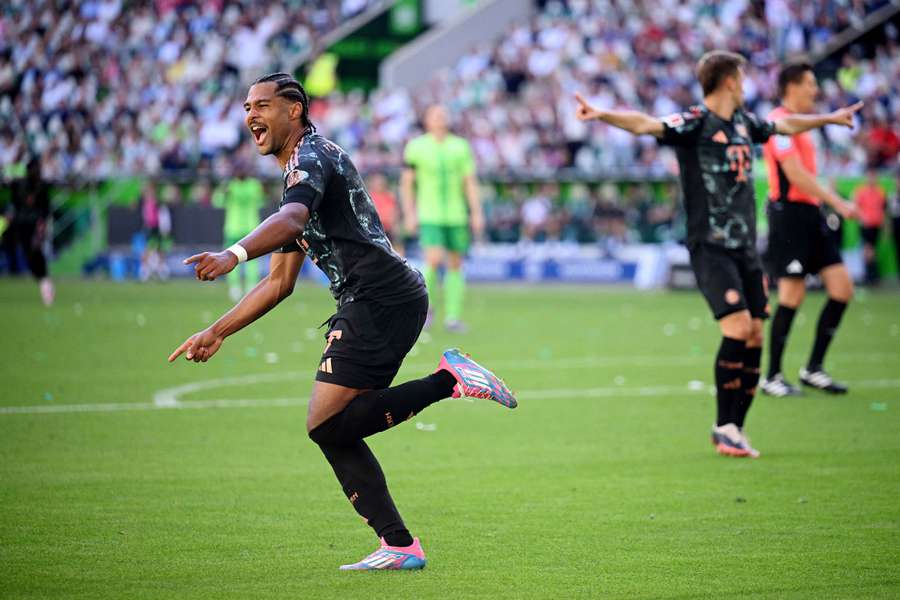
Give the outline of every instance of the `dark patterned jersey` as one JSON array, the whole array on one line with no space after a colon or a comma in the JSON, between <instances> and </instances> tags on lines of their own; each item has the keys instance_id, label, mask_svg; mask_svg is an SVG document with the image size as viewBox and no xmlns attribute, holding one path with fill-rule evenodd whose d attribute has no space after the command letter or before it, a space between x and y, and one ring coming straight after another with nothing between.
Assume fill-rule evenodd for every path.
<instances>
[{"instance_id":1,"label":"dark patterned jersey","mask_svg":"<svg viewBox=\"0 0 900 600\"><path fill-rule=\"evenodd\" d=\"M730 249L744 249L751 254L756 254L756 206L752 172L753 144L765 143L775 132L774 122L763 121L739 108L730 121L723 120L704 106L698 106L682 113L677 113L663 119L664 130L659 143L675 147L679 165L681 187L687 219L687 244L690 249L700 243L707 243Z\"/></svg>"},{"instance_id":2,"label":"dark patterned jersey","mask_svg":"<svg viewBox=\"0 0 900 600\"><path fill-rule=\"evenodd\" d=\"M329 140L315 133L307 133L299 142L284 169L284 192L281 205L291 202L303 203L311 213L302 237L293 244L282 248L282 252L304 251L329 279L331 292L340 305L357 300L366 299L389 305L405 303L427 295L422 276L394 251L386 235L373 203L356 168L345 151Z\"/></svg>"}]
</instances>

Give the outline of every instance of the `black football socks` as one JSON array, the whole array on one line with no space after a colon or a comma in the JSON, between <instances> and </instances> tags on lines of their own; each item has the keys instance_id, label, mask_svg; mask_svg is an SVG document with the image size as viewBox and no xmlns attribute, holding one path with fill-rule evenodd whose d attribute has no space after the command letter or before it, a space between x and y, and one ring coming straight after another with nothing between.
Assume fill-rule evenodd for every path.
<instances>
[{"instance_id":1,"label":"black football socks","mask_svg":"<svg viewBox=\"0 0 900 600\"><path fill-rule=\"evenodd\" d=\"M782 359L783 353L793 320L796 313L796 308L787 307L783 305L779 305L772 320L770 332L770 336L768 376L770 379L781 372L782 366Z\"/></svg>"},{"instance_id":2,"label":"black football socks","mask_svg":"<svg viewBox=\"0 0 900 600\"><path fill-rule=\"evenodd\" d=\"M340 412L319 425L309 433L310 438L317 443L344 443L364 438L390 428L407 420L428 406L442 399L450 397L456 382L455 378L446 371L441 370L424 378L407 382L391 388L366 392L356 397Z\"/></svg>"},{"instance_id":3,"label":"black football socks","mask_svg":"<svg viewBox=\"0 0 900 600\"><path fill-rule=\"evenodd\" d=\"M346 496L356 511L374 530L379 538L383 538L391 546L408 546L414 543L389 493L383 471L374 455L364 441L357 440L344 444L319 443L320 448L331 466Z\"/></svg>"},{"instance_id":4,"label":"black football socks","mask_svg":"<svg viewBox=\"0 0 900 600\"><path fill-rule=\"evenodd\" d=\"M745 341L723 336L721 344L715 361L715 377L717 393L717 414L716 425L720 426L735 422L739 407L742 400L742 378L746 345Z\"/></svg>"},{"instance_id":5,"label":"black football socks","mask_svg":"<svg viewBox=\"0 0 900 600\"><path fill-rule=\"evenodd\" d=\"M822 310L818 322L816 336L812 352L807 367L808 371L817 371L822 369L825 355L839 325L848 303L842 302L829 298Z\"/></svg>"},{"instance_id":6,"label":"black football socks","mask_svg":"<svg viewBox=\"0 0 900 600\"><path fill-rule=\"evenodd\" d=\"M331 465L345 494L355 509L389 546L405 547L413 544L413 538L405 526L389 493L383 472L376 458L362 439L403 422L433 403L451 396L457 380L444 370L428 376L390 388L363 393L352 400L344 410L325 421L310 432L309 437L317 443Z\"/></svg>"},{"instance_id":7,"label":"black football socks","mask_svg":"<svg viewBox=\"0 0 900 600\"><path fill-rule=\"evenodd\" d=\"M754 398L760 375L760 367L762 347L746 347L744 353L743 366L741 378L741 399L736 416L735 423L739 428L743 428L746 417Z\"/></svg>"}]
</instances>

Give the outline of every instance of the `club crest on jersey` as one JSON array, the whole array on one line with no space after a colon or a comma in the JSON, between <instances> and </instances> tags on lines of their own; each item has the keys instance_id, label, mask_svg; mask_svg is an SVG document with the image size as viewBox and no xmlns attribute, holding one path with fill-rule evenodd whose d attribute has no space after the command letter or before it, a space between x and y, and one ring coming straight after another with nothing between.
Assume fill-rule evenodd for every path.
<instances>
[{"instance_id":1,"label":"club crest on jersey","mask_svg":"<svg viewBox=\"0 0 900 600\"><path fill-rule=\"evenodd\" d=\"M740 123L735 126L735 128L736 132L740 135L745 138L749 138L749 134L747 129L745 125Z\"/></svg>"},{"instance_id":2,"label":"club crest on jersey","mask_svg":"<svg viewBox=\"0 0 900 600\"><path fill-rule=\"evenodd\" d=\"M305 171L298 169L293 169L286 175L285 180L285 185L287 189L309 178L309 173Z\"/></svg>"},{"instance_id":3,"label":"club crest on jersey","mask_svg":"<svg viewBox=\"0 0 900 600\"><path fill-rule=\"evenodd\" d=\"M665 124L671 128L676 128L684 125L685 121L683 116L679 113L676 113L663 118L662 120Z\"/></svg>"}]
</instances>

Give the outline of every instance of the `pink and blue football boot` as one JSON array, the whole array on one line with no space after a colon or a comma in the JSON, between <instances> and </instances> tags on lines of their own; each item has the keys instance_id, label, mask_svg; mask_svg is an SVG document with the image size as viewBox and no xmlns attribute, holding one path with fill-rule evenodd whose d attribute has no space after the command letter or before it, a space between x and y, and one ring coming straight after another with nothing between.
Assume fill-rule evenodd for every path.
<instances>
[{"instance_id":1,"label":"pink and blue football boot","mask_svg":"<svg viewBox=\"0 0 900 600\"><path fill-rule=\"evenodd\" d=\"M514 408L518 405L515 397L503 381L490 371L473 360L468 354L464 354L458 349L451 349L444 352L438 367L437 371L444 370L451 374L457 381L452 397L457 398L464 396L466 397L492 400L508 408Z\"/></svg>"},{"instance_id":2,"label":"pink and blue football boot","mask_svg":"<svg viewBox=\"0 0 900 600\"><path fill-rule=\"evenodd\" d=\"M423 569L426 565L425 555L418 538L414 538L413 545L406 547L395 547L387 545L382 537L380 548L359 562L341 566L339 570L354 570L358 571L379 570L412 570Z\"/></svg>"}]
</instances>

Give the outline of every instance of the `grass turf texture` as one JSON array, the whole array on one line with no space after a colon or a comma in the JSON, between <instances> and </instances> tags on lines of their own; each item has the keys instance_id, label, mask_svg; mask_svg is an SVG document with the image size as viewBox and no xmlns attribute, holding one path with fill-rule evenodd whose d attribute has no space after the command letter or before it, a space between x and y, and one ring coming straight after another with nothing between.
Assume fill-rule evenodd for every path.
<instances>
[{"instance_id":1,"label":"grass turf texture","mask_svg":"<svg viewBox=\"0 0 900 600\"><path fill-rule=\"evenodd\" d=\"M0 282L0 307L4 320L2 407L134 403L148 409L156 391L182 384L250 374L271 374L267 382L204 389L180 396L179 401L287 399L288 405L40 414L0 414L0 598L578 598L671 598L722 597L875 598L900 596L900 294L865 294L850 307L826 365L852 385L849 397L831 397L811 392L795 400L757 399L747 427L763 457L757 461L718 458L707 439L715 405L708 389L690 389L689 381L711 382L711 357L720 339L699 294L580 288L472 288L467 316L473 332L458 338L437 329L421 340L396 381L428 374L445 347L458 345L498 371L521 397L515 412L488 402L446 401L370 441L413 534L421 536L430 564L419 573L341 573L336 566L357 560L375 548L374 535L357 519L316 446L304 435L305 399L324 343L318 326L334 309L325 291L305 285L273 313L231 338L208 364L165 363L169 351L228 307L224 285L189 282L150 285L62 282L56 306L44 310L32 282ZM823 296L811 295L795 324L785 362L792 375L803 364Z\"/></svg>"}]
</instances>

